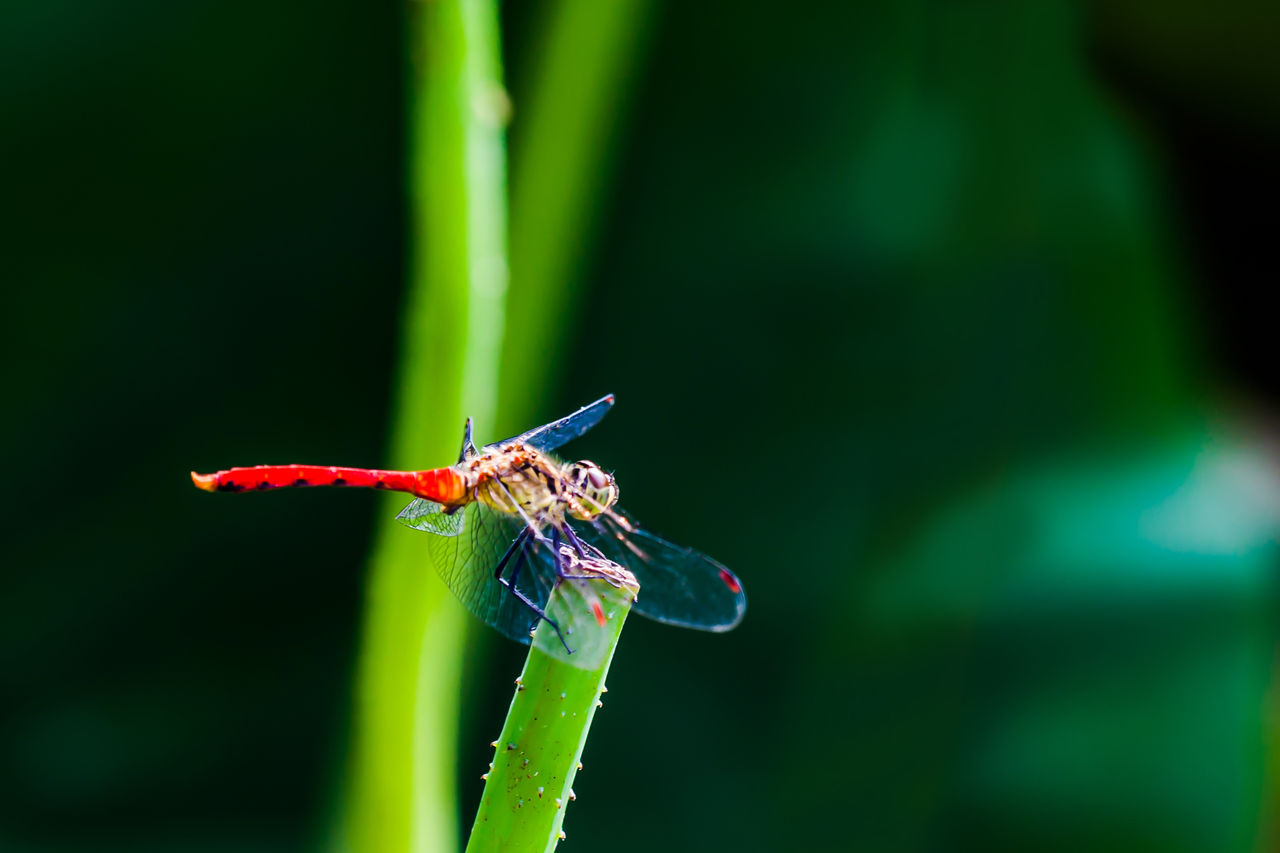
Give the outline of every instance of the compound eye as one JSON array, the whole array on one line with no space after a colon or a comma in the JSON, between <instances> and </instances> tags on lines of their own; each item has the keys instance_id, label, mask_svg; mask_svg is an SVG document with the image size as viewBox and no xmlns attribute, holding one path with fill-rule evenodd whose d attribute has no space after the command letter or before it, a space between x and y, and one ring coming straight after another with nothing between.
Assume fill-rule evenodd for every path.
<instances>
[{"instance_id":1,"label":"compound eye","mask_svg":"<svg viewBox=\"0 0 1280 853\"><path fill-rule=\"evenodd\" d=\"M585 471L587 480L592 487L597 490L604 490L609 486L610 478L604 471L597 467L593 467Z\"/></svg>"},{"instance_id":2,"label":"compound eye","mask_svg":"<svg viewBox=\"0 0 1280 853\"><path fill-rule=\"evenodd\" d=\"M580 491L570 510L571 515L577 519L590 521L615 504L618 498L618 488L612 477L598 466L591 462L584 460L573 464L569 472L574 486Z\"/></svg>"}]
</instances>

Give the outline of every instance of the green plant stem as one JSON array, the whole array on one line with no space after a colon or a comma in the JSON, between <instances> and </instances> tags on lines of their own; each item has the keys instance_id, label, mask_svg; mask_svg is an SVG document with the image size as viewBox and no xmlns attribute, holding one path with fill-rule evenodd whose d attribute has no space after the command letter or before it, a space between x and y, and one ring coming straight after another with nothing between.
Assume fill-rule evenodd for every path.
<instances>
[{"instance_id":1,"label":"green plant stem","mask_svg":"<svg viewBox=\"0 0 1280 853\"><path fill-rule=\"evenodd\" d=\"M490 424L495 417L507 278L503 123L507 110L501 80L497 9L495 0L436 0L411 6L410 280L406 301L399 383L394 395L391 465L418 468L448 463L456 454L465 415ZM357 679L348 787L336 847L366 853L453 849L457 847L456 741L461 663L469 620L431 568L423 539L388 521L399 507L389 500L372 559Z\"/></svg>"},{"instance_id":2,"label":"green plant stem","mask_svg":"<svg viewBox=\"0 0 1280 853\"><path fill-rule=\"evenodd\" d=\"M555 849L568 803L575 798L572 789L590 725L601 700L607 674L623 624L636 594L633 577L618 588L603 580L561 581L552 592L547 607L548 616L560 626L574 652L567 655L555 630L545 621L538 626L500 737L494 744L496 750L467 847L467 853L542 853ZM600 613L601 625L593 613Z\"/></svg>"}]
</instances>

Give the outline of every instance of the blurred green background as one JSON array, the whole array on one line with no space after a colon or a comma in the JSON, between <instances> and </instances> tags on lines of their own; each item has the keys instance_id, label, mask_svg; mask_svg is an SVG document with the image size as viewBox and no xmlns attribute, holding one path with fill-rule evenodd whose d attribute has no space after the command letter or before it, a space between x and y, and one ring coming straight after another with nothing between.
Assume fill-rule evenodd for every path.
<instances>
[{"instance_id":1,"label":"blurred green background","mask_svg":"<svg viewBox=\"0 0 1280 853\"><path fill-rule=\"evenodd\" d=\"M744 578L751 607L737 632L711 637L632 620L617 656L566 823L569 850L978 849L1260 850L1274 843L1277 471L1269 412L1279 388L1271 322L1253 288L1274 278L1268 211L1279 187L1280 95L1275 6L1258 3L904 3L637 4L601 125L585 216L568 227L564 302L539 316L515 269L504 379L539 382L532 412L509 407L478 436L492 440L614 391L620 402L605 424L567 450L616 470L626 507L659 533L714 554ZM325 848L341 793L367 556L376 531L395 524L376 495L319 490L220 500L192 490L185 472L264 462L385 463L406 272L405 13L397 3L14 2L0 10L0 119L5 180L4 492L0 628L0 850L309 850ZM471 632L459 739L460 823L467 828L523 650ZM541 174L521 135L555 2L503 8L513 186ZM525 213L512 227L534 246L556 212ZM567 48L591 56L589 27Z\"/></svg>"}]
</instances>

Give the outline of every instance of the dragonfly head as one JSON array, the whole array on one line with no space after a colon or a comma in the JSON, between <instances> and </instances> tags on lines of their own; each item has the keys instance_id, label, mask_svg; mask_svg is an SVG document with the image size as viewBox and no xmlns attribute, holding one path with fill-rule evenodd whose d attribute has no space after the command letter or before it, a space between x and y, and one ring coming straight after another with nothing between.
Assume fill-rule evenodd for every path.
<instances>
[{"instance_id":1,"label":"dragonfly head","mask_svg":"<svg viewBox=\"0 0 1280 853\"><path fill-rule=\"evenodd\" d=\"M566 469L566 476L573 489L570 512L573 517L585 521L591 521L618 502L619 491L613 476L592 462L584 460L569 465Z\"/></svg>"}]
</instances>

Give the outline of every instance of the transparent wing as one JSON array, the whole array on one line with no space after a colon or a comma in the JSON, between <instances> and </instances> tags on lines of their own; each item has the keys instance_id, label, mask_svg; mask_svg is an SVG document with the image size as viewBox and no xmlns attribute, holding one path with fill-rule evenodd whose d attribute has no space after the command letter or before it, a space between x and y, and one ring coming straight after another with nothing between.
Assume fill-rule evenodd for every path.
<instances>
[{"instance_id":1,"label":"transparent wing","mask_svg":"<svg viewBox=\"0 0 1280 853\"><path fill-rule=\"evenodd\" d=\"M608 395L567 416L490 446L499 446L518 441L542 452L550 452L573 439L579 437L597 424L614 404L614 395Z\"/></svg>"},{"instance_id":2,"label":"transparent wing","mask_svg":"<svg viewBox=\"0 0 1280 853\"><path fill-rule=\"evenodd\" d=\"M479 503L472 503L451 514L445 514L439 504L419 499L411 503L397 517L403 524L438 535L431 536L428 546L435 567L447 586L471 613L509 638L527 644L538 616L496 579L495 571L525 527L520 517L498 513ZM545 548L529 542L523 555L512 552L503 574L510 579L516 560L522 560L516 578L516 588L540 608L544 609L556 575Z\"/></svg>"},{"instance_id":3,"label":"transparent wing","mask_svg":"<svg viewBox=\"0 0 1280 853\"><path fill-rule=\"evenodd\" d=\"M746 607L746 597L741 583L731 571L713 559L693 549L675 545L626 521L622 523L602 515L596 522L572 525L575 534L608 558L628 568L636 576L641 589L633 609L651 619L676 626L713 631L728 631L741 621Z\"/></svg>"},{"instance_id":4,"label":"transparent wing","mask_svg":"<svg viewBox=\"0 0 1280 853\"><path fill-rule=\"evenodd\" d=\"M463 531L463 513L444 514L442 505L425 499L415 499L396 516L397 520L409 527L443 536L457 536Z\"/></svg>"}]
</instances>

